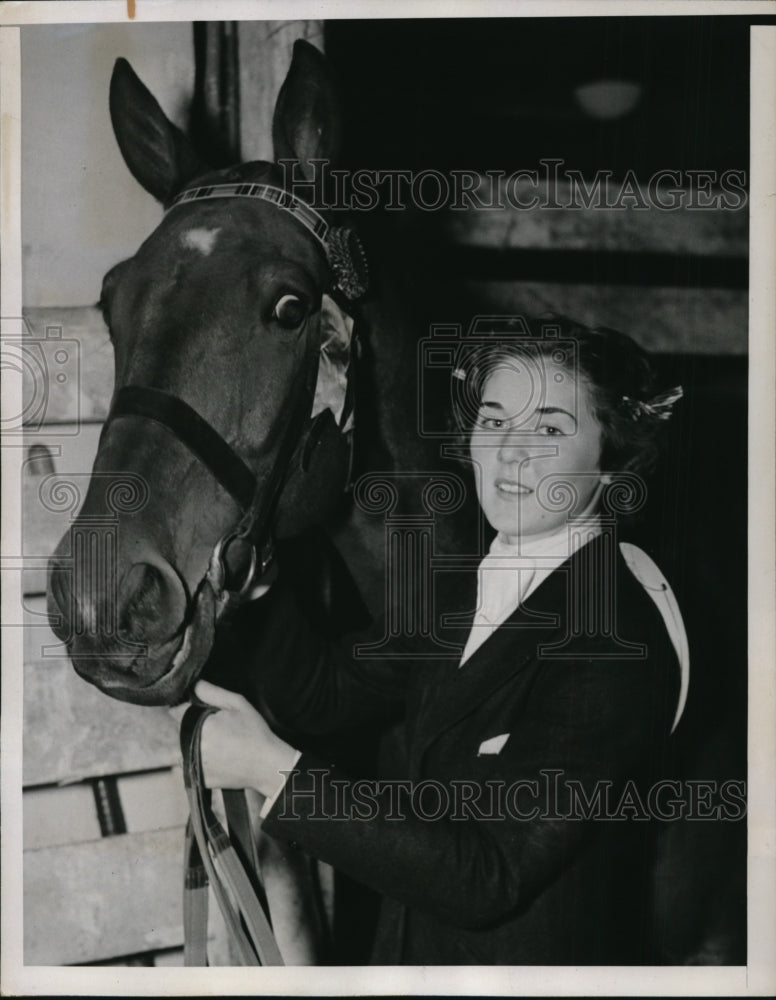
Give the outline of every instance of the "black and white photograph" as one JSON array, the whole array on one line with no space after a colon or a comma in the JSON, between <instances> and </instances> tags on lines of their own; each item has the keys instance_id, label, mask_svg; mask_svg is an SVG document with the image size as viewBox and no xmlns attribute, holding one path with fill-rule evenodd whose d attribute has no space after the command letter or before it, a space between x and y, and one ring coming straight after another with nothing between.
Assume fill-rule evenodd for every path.
<instances>
[{"instance_id":1,"label":"black and white photograph","mask_svg":"<svg viewBox=\"0 0 776 1000\"><path fill-rule=\"evenodd\" d=\"M3 819L3 992L8 995L455 994L773 994L774 906L774 194L775 5L768 3L409 5L110 2L6 4L0 15L2 89Z\"/></svg>"}]
</instances>

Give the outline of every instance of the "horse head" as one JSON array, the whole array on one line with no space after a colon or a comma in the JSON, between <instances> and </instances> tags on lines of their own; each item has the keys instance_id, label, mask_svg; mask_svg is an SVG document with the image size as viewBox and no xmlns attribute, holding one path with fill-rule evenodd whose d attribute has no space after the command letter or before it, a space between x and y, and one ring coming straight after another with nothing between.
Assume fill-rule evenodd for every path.
<instances>
[{"instance_id":1,"label":"horse head","mask_svg":"<svg viewBox=\"0 0 776 1000\"><path fill-rule=\"evenodd\" d=\"M211 651L216 620L235 596L248 594L272 559L272 538L298 532L342 494L347 464L342 408L320 398L321 338L339 350L339 376L345 371L352 322L335 301L361 294L365 271L357 240L284 188L284 172L277 163L254 162L215 172L208 168L124 60L117 61L111 82L110 107L114 131L129 171L167 209L162 221L133 257L114 266L104 278L101 304L115 352L115 390L83 506L49 564L49 612L56 635L65 642L78 674L114 697L140 704L175 704L185 699ZM316 161L337 158L341 115L324 58L312 46L299 41L275 109L273 131L275 159L295 161L298 174L311 178Z\"/></svg>"}]
</instances>

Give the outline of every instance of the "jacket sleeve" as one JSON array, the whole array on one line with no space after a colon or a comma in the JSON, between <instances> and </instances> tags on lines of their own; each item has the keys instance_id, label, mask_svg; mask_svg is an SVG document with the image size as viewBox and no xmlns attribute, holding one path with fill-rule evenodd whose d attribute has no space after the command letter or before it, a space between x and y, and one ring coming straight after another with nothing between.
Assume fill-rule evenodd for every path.
<instances>
[{"instance_id":1,"label":"jacket sleeve","mask_svg":"<svg viewBox=\"0 0 776 1000\"><path fill-rule=\"evenodd\" d=\"M675 700L674 663L664 662L595 660L547 661L539 669L526 706L515 721L509 740L478 780L496 783L504 792L504 806L455 812L455 806L437 820L422 817L412 789L405 788L402 804L396 786L382 788L351 780L325 763L305 754L264 822L265 831L295 844L382 893L454 925L475 928L491 926L533 898L549 880L573 860L596 824L570 817L572 786L577 781L588 799L609 782L615 792L653 756L653 747L665 745ZM510 796L521 781L523 793L535 787L539 794ZM449 802L456 802L451 781Z\"/></svg>"},{"instance_id":2,"label":"jacket sleeve","mask_svg":"<svg viewBox=\"0 0 776 1000\"><path fill-rule=\"evenodd\" d=\"M292 589L280 583L270 594L259 621L253 623L244 647L249 649L247 695L278 731L318 736L333 733L346 727L377 721L387 722L400 716L404 708L410 652L394 642L386 654L378 658L359 656L357 645L378 642L383 633L383 623L380 619L364 631L333 641L324 638L320 629L310 622L301 610Z\"/></svg>"}]
</instances>

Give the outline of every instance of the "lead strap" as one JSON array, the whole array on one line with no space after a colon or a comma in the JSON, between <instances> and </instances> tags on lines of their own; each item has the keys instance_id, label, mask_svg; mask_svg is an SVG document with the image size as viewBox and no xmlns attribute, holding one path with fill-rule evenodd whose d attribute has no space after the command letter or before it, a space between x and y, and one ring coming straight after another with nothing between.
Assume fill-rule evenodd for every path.
<instances>
[{"instance_id":1,"label":"lead strap","mask_svg":"<svg viewBox=\"0 0 776 1000\"><path fill-rule=\"evenodd\" d=\"M241 965L284 965L267 916L229 837L212 810L210 792L202 786L200 743L202 724L213 709L191 706L184 716L181 727L181 742L184 776L190 811L186 834L183 912L184 920L184 963L187 967L208 965L206 944L207 938L208 884L211 886Z\"/></svg>"}]
</instances>

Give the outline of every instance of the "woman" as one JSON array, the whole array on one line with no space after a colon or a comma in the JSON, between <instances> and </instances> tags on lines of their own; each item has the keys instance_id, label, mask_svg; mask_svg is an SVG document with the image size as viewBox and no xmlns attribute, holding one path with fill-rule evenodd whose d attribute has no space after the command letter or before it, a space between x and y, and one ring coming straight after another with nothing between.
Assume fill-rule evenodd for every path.
<instances>
[{"instance_id":1,"label":"woman","mask_svg":"<svg viewBox=\"0 0 776 1000\"><path fill-rule=\"evenodd\" d=\"M264 626L257 641L255 701L265 706L273 728L241 697L200 681L195 691L201 700L222 710L206 719L201 742L205 780L212 787L253 787L266 796L264 828L374 888L384 896L372 960L379 964L615 964L651 962L649 887L653 823L649 821L650 783L663 774L672 730L686 692L679 665L681 624L647 594L657 569L633 548L620 551L606 493L624 479L634 496L643 496L640 476L654 459L657 433L682 390L651 399L651 370L645 353L622 335L555 318L556 337L496 339L473 352L457 373L459 414L466 421L480 507L496 538L476 573L445 573L437 604L454 623L444 638L459 641L461 657L436 657L420 644L397 640L393 658L354 657L352 643L328 644L307 624L281 582L262 600ZM356 781L316 754L298 751L306 735L332 733L354 723L389 723L402 719L401 752L383 783Z\"/></svg>"}]
</instances>

